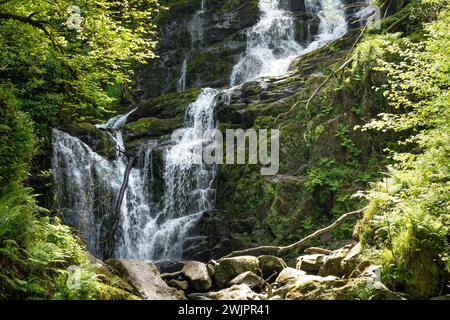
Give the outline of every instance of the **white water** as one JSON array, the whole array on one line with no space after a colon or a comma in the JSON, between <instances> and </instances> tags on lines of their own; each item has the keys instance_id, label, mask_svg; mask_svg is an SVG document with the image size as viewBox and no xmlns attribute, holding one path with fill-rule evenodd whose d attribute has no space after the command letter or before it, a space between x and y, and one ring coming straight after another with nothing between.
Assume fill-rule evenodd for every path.
<instances>
[{"instance_id":1,"label":"white water","mask_svg":"<svg viewBox=\"0 0 450 320\"><path fill-rule=\"evenodd\" d=\"M261 13L260 21L254 26L247 31L247 43L246 52L234 67L230 79L230 84L234 86L262 77L282 75L287 72L291 62L298 56L317 49L323 46L327 43L342 36L347 30L347 26L342 5L341 0L305 0L306 12L313 14L318 15L320 20L319 29L319 33L311 43L302 45L296 42L294 30L294 19L291 13L283 8L280 0L259 0L259 6Z\"/></svg>"},{"instance_id":2,"label":"white water","mask_svg":"<svg viewBox=\"0 0 450 320\"><path fill-rule=\"evenodd\" d=\"M152 252L151 257L157 259L182 258L182 247L192 227L198 220L203 212L213 208L215 167L208 167L199 159L203 146L212 140L204 140L203 134L204 130L215 128L214 112L215 98L219 91L207 88L202 90L196 101L189 105L185 118L184 129L177 144L167 151L165 158L164 177L164 203L162 211L157 219L161 223L146 227L145 233L150 234L148 246Z\"/></svg>"},{"instance_id":3,"label":"white water","mask_svg":"<svg viewBox=\"0 0 450 320\"><path fill-rule=\"evenodd\" d=\"M197 11L189 22L188 26L188 30L191 36L191 51L197 48L202 47L203 43L203 16L205 12L206 6L206 0L202 0L200 9ZM185 90L186 86L187 68L188 58L188 54L184 59L182 64L180 77L177 83L177 92L179 93Z\"/></svg>"},{"instance_id":4,"label":"white water","mask_svg":"<svg viewBox=\"0 0 450 320\"><path fill-rule=\"evenodd\" d=\"M187 67L188 58L187 60L187 58L183 60L181 71L181 75L179 81L178 79L177 88L177 92L179 93L185 90L186 86Z\"/></svg>"},{"instance_id":5,"label":"white water","mask_svg":"<svg viewBox=\"0 0 450 320\"><path fill-rule=\"evenodd\" d=\"M247 31L247 44L246 53L234 67L231 75L230 82L232 86L238 85L257 78L265 76L279 75L286 72L291 60L301 53L302 47L295 41L294 26L294 20L290 12L283 9L279 0L260 0L259 5L261 16L259 22Z\"/></svg>"},{"instance_id":6,"label":"white water","mask_svg":"<svg viewBox=\"0 0 450 320\"><path fill-rule=\"evenodd\" d=\"M110 132L117 145L117 158L112 161L103 158L78 139L58 130L53 130L53 151L52 168L55 184L56 204L68 224L78 229L87 243L90 251L101 257L107 249L112 249L111 255L118 258L129 258L154 260L182 258L183 246L190 234L191 228L197 223L203 212L214 208L214 202L216 167L203 164L198 158L203 147L211 142L202 135L204 130L215 128L217 124L213 114L218 90L205 88L194 102L187 108L183 133L177 143L166 152L164 159L164 194L161 203L153 203L149 185L154 178L153 151L157 142L150 142L142 148L130 173L128 185L120 210L119 228L112 236L111 231L114 220L111 215L124 178L124 174L129 160L126 155L121 130L131 112L111 119L107 124L99 127ZM276 76L285 73L293 59L299 55L313 50L342 35L347 29L343 12L338 10L339 0L307 0L307 10L320 16L319 35L310 43L302 46L294 40L294 23L292 15L280 7L280 0L260 0L261 17L257 25L249 29L247 35L247 51L233 69L230 81L233 86L264 76ZM194 16L189 27L193 41L193 48L202 42L203 28L201 20L205 9L205 1L202 1L202 7ZM184 91L186 84L187 57L183 62L181 78L178 82L178 91Z\"/></svg>"},{"instance_id":7,"label":"white water","mask_svg":"<svg viewBox=\"0 0 450 320\"><path fill-rule=\"evenodd\" d=\"M311 43L310 43L303 49L302 54L313 51L344 35L348 28L345 17L344 8L341 0L305 0L305 5L307 13L318 15L320 20L319 29L319 33Z\"/></svg>"}]
</instances>

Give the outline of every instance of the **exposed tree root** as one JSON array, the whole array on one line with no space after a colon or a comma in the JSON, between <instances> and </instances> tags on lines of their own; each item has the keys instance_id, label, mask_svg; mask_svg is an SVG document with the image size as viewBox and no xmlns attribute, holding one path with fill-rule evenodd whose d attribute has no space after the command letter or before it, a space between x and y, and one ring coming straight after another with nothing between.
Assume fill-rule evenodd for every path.
<instances>
[{"instance_id":1,"label":"exposed tree root","mask_svg":"<svg viewBox=\"0 0 450 320\"><path fill-rule=\"evenodd\" d=\"M248 255L254 256L265 255L270 255L279 256L287 253L294 250L303 248L306 243L311 240L318 237L323 234L327 233L335 229L341 225L346 221L353 218L360 217L367 208L368 207L355 211L347 213L338 218L334 223L322 229L320 229L308 236L304 238L297 242L287 246L263 246L237 251L232 252L224 258Z\"/></svg>"}]
</instances>

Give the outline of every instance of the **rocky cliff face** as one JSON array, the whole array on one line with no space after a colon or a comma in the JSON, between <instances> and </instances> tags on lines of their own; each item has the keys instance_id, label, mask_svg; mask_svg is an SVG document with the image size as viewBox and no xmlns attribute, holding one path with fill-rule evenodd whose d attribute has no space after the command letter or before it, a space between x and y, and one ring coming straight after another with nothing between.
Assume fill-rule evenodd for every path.
<instances>
[{"instance_id":1,"label":"rocky cliff face","mask_svg":"<svg viewBox=\"0 0 450 320\"><path fill-rule=\"evenodd\" d=\"M169 11L162 13L159 22L157 53L160 57L146 65L137 66L134 96L138 101L177 91L179 82L183 75L183 67L186 75L185 87L209 87L220 88L228 85L232 69L246 48L246 29L256 24L259 18L259 9L257 0L234 1L230 0L210 0L204 2L204 10L202 10L202 1L168 1ZM305 5L304 0L283 0L283 5L294 13L295 21L295 34L298 41L303 42L309 37L313 37L318 31L318 18L305 12Z\"/></svg>"}]
</instances>

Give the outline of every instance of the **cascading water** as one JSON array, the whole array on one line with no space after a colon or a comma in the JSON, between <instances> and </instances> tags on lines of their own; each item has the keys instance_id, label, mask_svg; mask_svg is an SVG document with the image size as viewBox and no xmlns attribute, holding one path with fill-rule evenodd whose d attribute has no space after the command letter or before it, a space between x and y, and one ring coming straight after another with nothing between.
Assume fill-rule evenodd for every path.
<instances>
[{"instance_id":1,"label":"cascading water","mask_svg":"<svg viewBox=\"0 0 450 320\"><path fill-rule=\"evenodd\" d=\"M280 75L287 71L289 65L293 58L300 54L302 47L295 41L294 26L294 20L290 12L283 9L279 0L260 0L259 5L261 16L259 22L247 31L247 44L246 53L234 67L231 75L230 82L233 86L264 76Z\"/></svg>"},{"instance_id":2,"label":"cascading water","mask_svg":"<svg viewBox=\"0 0 450 320\"><path fill-rule=\"evenodd\" d=\"M156 220L158 224L146 228L145 233L149 234L148 244L152 259L181 258L184 241L192 227L198 220L203 212L213 208L214 191L215 166L207 166L200 159L203 146L213 142L203 135L209 129L213 129L217 126L214 117L214 105L218 90L207 88L202 90L196 101L189 106L185 118L185 124L178 143L169 150L165 156L164 179L165 188L163 202L163 208Z\"/></svg>"},{"instance_id":3,"label":"cascading water","mask_svg":"<svg viewBox=\"0 0 450 320\"><path fill-rule=\"evenodd\" d=\"M181 75L179 81L178 79L177 87L177 91L178 93L184 91L186 87L187 66L187 62L188 62L187 58L183 60L181 71Z\"/></svg>"},{"instance_id":4,"label":"cascading water","mask_svg":"<svg viewBox=\"0 0 450 320\"><path fill-rule=\"evenodd\" d=\"M305 7L307 12L318 16L320 21L319 26L319 33L312 42L307 45L302 54L313 51L338 38L345 34L348 28L344 10L341 0L305 0Z\"/></svg>"},{"instance_id":5,"label":"cascading water","mask_svg":"<svg viewBox=\"0 0 450 320\"><path fill-rule=\"evenodd\" d=\"M175 145L167 149L163 161L163 195L161 201L154 202L150 185L154 179L153 152L158 145L158 141L150 141L133 157L126 154L121 129L131 113L113 118L105 125L98 127L110 133L116 143L117 152L115 160L109 160L96 153L88 146L78 139L58 130L53 131L53 147L52 168L57 205L66 223L78 229L85 240L90 251L100 257L130 258L156 260L182 258L183 246L189 237L193 226L197 223L203 212L214 208L216 166L205 165L199 158L204 147L212 142L212 138L202 135L206 130L216 128L217 123L214 117L214 108L220 92L225 96L232 91L205 88L187 109L185 116L184 129ZM320 19L319 33L312 42L303 46L296 42L294 36L294 20L291 14L280 5L280 0L259 0L261 15L259 22L247 31L247 50L233 69L230 79L231 85L238 85L263 76L275 76L286 72L291 61L300 54L313 50L342 35L347 29L343 11L339 10L340 0L306 0L306 8L311 13L317 14ZM193 41L192 48L197 46L203 34L202 17L206 3L202 0L202 7L194 16L189 27ZM187 57L183 63L181 78L178 83L178 91L185 90L187 62ZM122 202L117 201L124 184L126 187ZM114 216L118 202L120 206L118 216ZM128 180L124 178L129 169Z\"/></svg>"},{"instance_id":6,"label":"cascading water","mask_svg":"<svg viewBox=\"0 0 450 320\"><path fill-rule=\"evenodd\" d=\"M203 42L203 16L205 12L206 4L206 0L202 0L200 9L196 12L191 20L188 25L188 30L191 36L191 51L202 46ZM177 83L177 92L181 92L185 90L186 86L187 68L188 58L188 54L184 59L182 64L180 77Z\"/></svg>"},{"instance_id":7,"label":"cascading water","mask_svg":"<svg viewBox=\"0 0 450 320\"><path fill-rule=\"evenodd\" d=\"M306 11L320 18L319 33L311 43L301 45L295 41L294 24L294 19L291 13L284 8L281 0L259 0L259 6L261 13L261 17L258 23L247 31L247 45L245 53L234 67L230 79L230 84L234 86L265 76L277 76L286 73L292 60L298 56L317 49L329 42L342 36L347 30L347 25L341 0L305 0Z\"/></svg>"},{"instance_id":8,"label":"cascading water","mask_svg":"<svg viewBox=\"0 0 450 320\"><path fill-rule=\"evenodd\" d=\"M202 0L200 10L197 11L194 15L190 22L189 21L188 29L191 35L191 48L196 48L202 45L203 41L203 16L205 12L206 0Z\"/></svg>"},{"instance_id":9,"label":"cascading water","mask_svg":"<svg viewBox=\"0 0 450 320\"><path fill-rule=\"evenodd\" d=\"M81 235L86 241L88 249L94 254L100 257L107 256L140 256L139 243L143 242L141 232L136 232L137 220L142 227L147 223L146 219L153 206L148 203L148 171L151 166L151 144L141 150L138 165L131 169L127 186L120 208L120 217L112 217L129 159L124 153L124 145L120 129L125 124L128 114L113 118L105 126L98 126L112 131L111 135L116 142L117 155L116 159L111 161L94 152L91 148L78 139L66 133L55 129L52 135L52 170L54 181L54 190L56 197L56 205L62 214L64 221L79 230ZM118 222L120 227L112 234L113 225Z\"/></svg>"}]
</instances>

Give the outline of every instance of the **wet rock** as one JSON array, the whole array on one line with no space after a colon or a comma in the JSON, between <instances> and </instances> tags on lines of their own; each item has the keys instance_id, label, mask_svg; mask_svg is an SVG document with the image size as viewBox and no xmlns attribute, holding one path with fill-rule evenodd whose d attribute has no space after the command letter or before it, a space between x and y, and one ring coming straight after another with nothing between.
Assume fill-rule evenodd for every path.
<instances>
[{"instance_id":1,"label":"wet rock","mask_svg":"<svg viewBox=\"0 0 450 320\"><path fill-rule=\"evenodd\" d=\"M189 281L195 290L195 291L202 292L206 291L212 287L212 281L208 272L206 265L203 263L195 261L189 261L183 266L182 272Z\"/></svg>"},{"instance_id":2,"label":"wet rock","mask_svg":"<svg viewBox=\"0 0 450 320\"><path fill-rule=\"evenodd\" d=\"M116 143L112 137L107 131L97 128L94 124L88 123L77 123L66 126L60 127L59 130L63 131L79 139L88 146L94 151L100 155L112 160L116 155Z\"/></svg>"},{"instance_id":3,"label":"wet rock","mask_svg":"<svg viewBox=\"0 0 450 320\"><path fill-rule=\"evenodd\" d=\"M316 254L312 255L306 255L298 257L296 267L298 270L302 270L308 273L317 273L323 265L327 259L327 255L319 254Z\"/></svg>"},{"instance_id":4,"label":"wet rock","mask_svg":"<svg viewBox=\"0 0 450 320\"><path fill-rule=\"evenodd\" d=\"M241 257L224 258L219 260L213 268L213 276L215 283L219 288L223 288L233 279L237 276L247 271L250 271L257 274L259 267L258 258L251 256L239 256Z\"/></svg>"},{"instance_id":5,"label":"wet rock","mask_svg":"<svg viewBox=\"0 0 450 320\"><path fill-rule=\"evenodd\" d=\"M129 115L126 124L135 122L143 118L175 119L184 117L185 111L189 104L195 101L200 91L199 89L190 89L179 94L171 93L159 96L158 97L145 100L138 104L136 111Z\"/></svg>"},{"instance_id":6,"label":"wet rock","mask_svg":"<svg viewBox=\"0 0 450 320\"><path fill-rule=\"evenodd\" d=\"M194 15L200 8L200 2L177 1L170 4L170 10L161 14L158 23L158 44L155 50L159 58L150 60L148 64L137 66L134 88L134 95L136 99L145 99L167 93L176 91L178 82L182 73L183 61L187 58L186 87L223 87L229 84L229 79L232 69L240 54L244 52L246 47L245 29L255 24L259 17L259 9L257 1L246 0L244 1L214 1L208 2L205 12L197 16L200 22L196 30L200 35L201 40L192 36L192 20Z\"/></svg>"},{"instance_id":7,"label":"wet rock","mask_svg":"<svg viewBox=\"0 0 450 320\"><path fill-rule=\"evenodd\" d=\"M146 300L184 300L185 298L184 293L168 286L161 277L155 265L150 262L138 260L119 260L111 259L105 262L128 281L134 288L137 295Z\"/></svg>"},{"instance_id":8,"label":"wet rock","mask_svg":"<svg viewBox=\"0 0 450 320\"><path fill-rule=\"evenodd\" d=\"M275 276L280 273L283 269L287 268L287 264L280 258L274 256L264 255L263 256L259 256L258 259L259 267L262 273L262 275L266 280L269 279L275 279Z\"/></svg>"}]
</instances>

